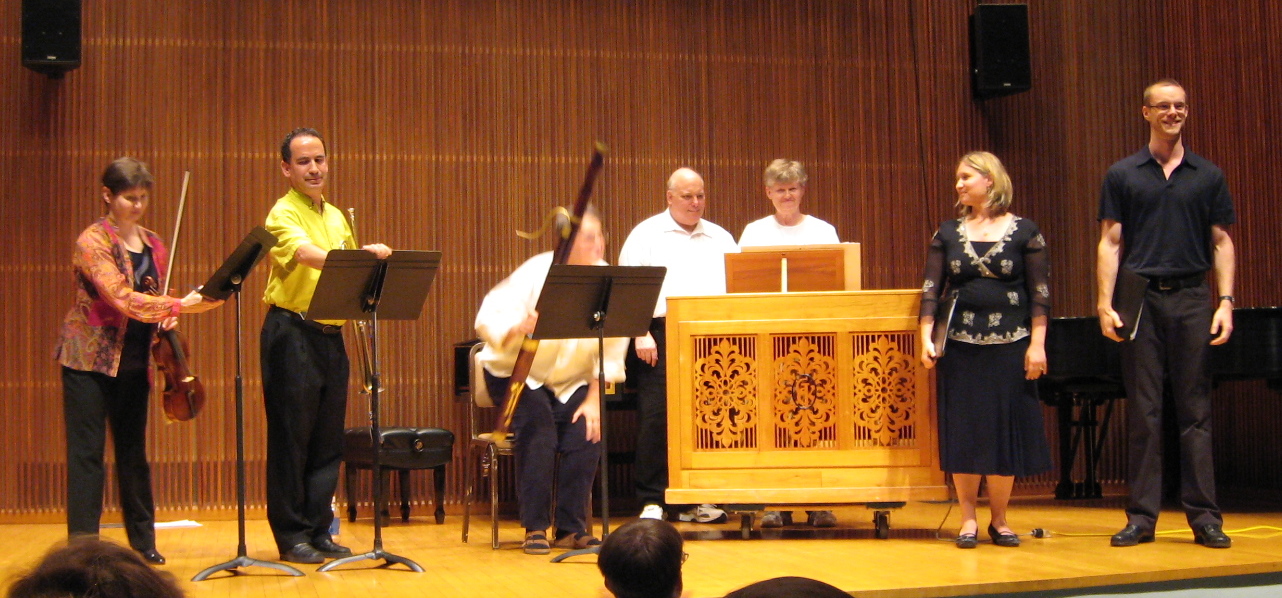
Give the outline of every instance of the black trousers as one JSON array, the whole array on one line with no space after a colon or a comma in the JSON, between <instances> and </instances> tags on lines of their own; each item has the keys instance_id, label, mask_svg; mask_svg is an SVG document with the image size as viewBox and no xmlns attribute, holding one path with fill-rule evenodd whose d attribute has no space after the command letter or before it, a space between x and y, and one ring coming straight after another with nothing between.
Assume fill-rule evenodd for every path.
<instances>
[{"instance_id":1,"label":"black trousers","mask_svg":"<svg viewBox=\"0 0 1282 598\"><path fill-rule=\"evenodd\" d=\"M1136 339L1124 343L1122 349L1123 374L1128 400L1128 478L1130 497L1127 509L1128 523L1150 530L1154 528L1161 508L1162 482L1162 419L1164 382L1168 382L1175 406L1180 448L1180 499L1190 526L1222 523L1222 516L1217 506L1212 448L1211 411L1211 387L1208 367L1210 330L1213 312L1208 286L1204 285L1174 291L1147 291Z\"/></svg>"},{"instance_id":2,"label":"black trousers","mask_svg":"<svg viewBox=\"0 0 1282 598\"><path fill-rule=\"evenodd\" d=\"M260 335L261 361L267 428L267 517L278 547L283 552L298 544L329 537L328 531L334 516L331 505L337 485L342 453L342 437L345 420L349 366L341 334L324 332L307 324L288 312L274 308L268 311Z\"/></svg>"},{"instance_id":3,"label":"black trousers","mask_svg":"<svg viewBox=\"0 0 1282 598\"><path fill-rule=\"evenodd\" d=\"M528 530L547 530L554 516L558 534L587 532L588 500L602 450L601 443L588 442L586 419L571 423L572 416L586 398L588 389L586 385L577 389L564 405L546 388L524 390L513 416L518 499L521 523ZM498 378L486 372L485 379L492 396L502 397L506 390L509 378ZM556 504L552 504L554 483Z\"/></svg>"},{"instance_id":4,"label":"black trousers","mask_svg":"<svg viewBox=\"0 0 1282 598\"><path fill-rule=\"evenodd\" d=\"M146 459L146 429L150 387L147 370L123 373L116 377L62 367L67 460L67 526L69 535L98 535L103 504L104 476L104 449L107 425L111 427L116 463L116 469L124 526L130 546L139 551L155 549L154 508L149 465Z\"/></svg>"},{"instance_id":5,"label":"black trousers","mask_svg":"<svg viewBox=\"0 0 1282 598\"><path fill-rule=\"evenodd\" d=\"M628 378L634 380L637 393L637 416L638 426L635 453L634 475L638 502L643 505L653 504L665 506L665 492L668 486L667 441L666 318L653 318L650 327L650 332L656 343L658 351L657 365L651 366L636 357L635 347L630 347L626 364Z\"/></svg>"}]
</instances>

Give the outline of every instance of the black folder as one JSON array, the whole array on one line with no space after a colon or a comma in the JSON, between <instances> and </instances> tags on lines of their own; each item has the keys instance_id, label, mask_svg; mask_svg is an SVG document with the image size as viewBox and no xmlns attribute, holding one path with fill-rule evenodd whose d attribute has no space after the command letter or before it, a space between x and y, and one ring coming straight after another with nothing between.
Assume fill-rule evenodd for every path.
<instances>
[{"instance_id":1,"label":"black folder","mask_svg":"<svg viewBox=\"0 0 1282 598\"><path fill-rule=\"evenodd\" d=\"M940 302L937 308L933 325L932 334L932 340L936 353L936 358L943 357L948 337L948 331L955 309L957 301L957 292L952 292L947 298Z\"/></svg>"},{"instance_id":2,"label":"black folder","mask_svg":"<svg viewBox=\"0 0 1282 598\"><path fill-rule=\"evenodd\" d=\"M1143 315L1144 298L1150 281L1145 277L1132 271L1124 269L1119 269L1114 289L1112 301L1113 309L1117 312L1123 323L1121 327L1117 328L1117 334L1124 340L1133 340Z\"/></svg>"}]
</instances>

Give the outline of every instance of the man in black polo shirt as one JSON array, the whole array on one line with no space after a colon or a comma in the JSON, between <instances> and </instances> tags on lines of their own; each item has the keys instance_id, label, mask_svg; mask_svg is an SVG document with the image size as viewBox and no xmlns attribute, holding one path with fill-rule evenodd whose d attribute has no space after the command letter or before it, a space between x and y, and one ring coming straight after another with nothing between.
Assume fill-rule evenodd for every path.
<instances>
[{"instance_id":1,"label":"man in black polo shirt","mask_svg":"<svg viewBox=\"0 0 1282 598\"><path fill-rule=\"evenodd\" d=\"M1181 502L1197 543L1216 548L1228 548L1232 542L1222 529L1222 517L1216 502L1212 454L1209 346L1227 342L1233 327L1234 246L1225 228L1235 221L1234 208L1222 170L1184 147L1180 136L1189 111L1185 89L1175 80L1163 79L1145 89L1142 113L1151 130L1148 146L1110 166L1102 186L1099 211L1101 227L1097 267L1098 293L1097 308L1103 335L1121 342L1117 330L1123 323L1112 303L1119 267L1140 274L1149 280L1136 335L1121 348L1124 382L1128 398L1129 437L1127 526L1111 538L1112 546L1132 546L1154 540L1154 529L1161 505L1163 383L1169 381L1177 413L1181 451ZM1213 301L1206 280L1206 272L1213 268L1219 296Z\"/></svg>"}]
</instances>

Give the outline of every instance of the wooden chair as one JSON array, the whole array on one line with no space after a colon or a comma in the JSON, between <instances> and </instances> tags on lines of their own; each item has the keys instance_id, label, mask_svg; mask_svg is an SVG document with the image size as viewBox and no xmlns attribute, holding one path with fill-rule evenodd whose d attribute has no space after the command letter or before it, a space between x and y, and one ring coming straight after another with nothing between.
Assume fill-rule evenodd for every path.
<instances>
[{"instance_id":1,"label":"wooden chair","mask_svg":"<svg viewBox=\"0 0 1282 598\"><path fill-rule=\"evenodd\" d=\"M491 529L491 544L493 549L498 549L498 495L499 457L513 457L512 446L501 447L492 441L493 426L498 416L498 406L494 398L489 395L482 368L477 357L484 346L484 342L475 342L467 352L467 379L466 386L470 401L468 413L470 440L465 471L465 484L464 517L462 531L462 541L466 543L469 537L471 506L475 499L475 488L478 476L487 481L490 501ZM587 508L588 533L592 533L591 494L590 492ZM555 493L556 484L554 480L552 504L556 504Z\"/></svg>"},{"instance_id":2,"label":"wooden chair","mask_svg":"<svg viewBox=\"0 0 1282 598\"><path fill-rule=\"evenodd\" d=\"M512 449L500 447L494 443L491 437L493 424L497 417L497 406L487 390L482 367L478 361L478 355L485 343L478 343L472 346L468 354L468 376L470 400L468 419L470 439L465 468L466 489L462 533L462 541L467 543L469 535L471 506L475 498L475 488L478 476L488 482L491 523L491 542L493 550L498 548L498 489L499 457L512 457Z\"/></svg>"}]
</instances>

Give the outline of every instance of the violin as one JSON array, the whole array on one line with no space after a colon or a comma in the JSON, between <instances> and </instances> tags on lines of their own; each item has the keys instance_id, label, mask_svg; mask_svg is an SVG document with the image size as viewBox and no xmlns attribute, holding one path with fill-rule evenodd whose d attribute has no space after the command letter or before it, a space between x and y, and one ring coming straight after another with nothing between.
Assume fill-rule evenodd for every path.
<instances>
[{"instance_id":1,"label":"violin","mask_svg":"<svg viewBox=\"0 0 1282 598\"><path fill-rule=\"evenodd\" d=\"M188 421L194 418L203 407L206 399L203 385L197 376L191 372L186 357L189 351L189 346L185 338L176 329L158 330L152 345L152 356L157 368L164 376L163 395L164 412L169 421Z\"/></svg>"},{"instance_id":2,"label":"violin","mask_svg":"<svg viewBox=\"0 0 1282 598\"><path fill-rule=\"evenodd\" d=\"M165 330L158 329L152 343L152 355L157 368L164 376L163 398L164 412L169 421L189 421L199 413L205 404L205 390L200 380L189 368L186 357L189 351L187 340L175 329ZM176 249L190 173L185 171L172 244L170 248L170 258L163 280L159 285L150 276L143 279L152 294L161 295L161 289L167 288L164 283L169 282L174 262L173 257Z\"/></svg>"}]
</instances>

